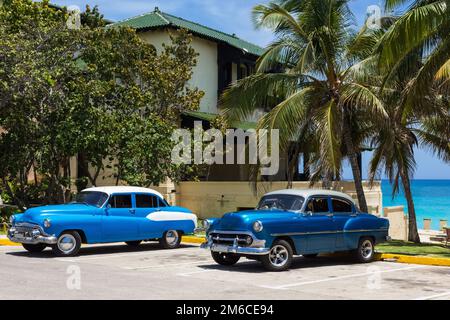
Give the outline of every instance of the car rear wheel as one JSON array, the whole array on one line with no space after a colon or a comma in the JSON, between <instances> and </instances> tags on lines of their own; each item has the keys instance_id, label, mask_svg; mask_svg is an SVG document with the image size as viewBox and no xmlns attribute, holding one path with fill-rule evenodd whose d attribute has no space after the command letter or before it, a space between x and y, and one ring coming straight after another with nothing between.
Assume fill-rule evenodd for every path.
<instances>
[{"instance_id":1,"label":"car rear wheel","mask_svg":"<svg viewBox=\"0 0 450 320\"><path fill-rule=\"evenodd\" d=\"M161 246L166 249L174 249L179 247L181 242L181 235L178 231L174 230L169 230L163 234L163 236L159 241Z\"/></svg>"},{"instance_id":2,"label":"car rear wheel","mask_svg":"<svg viewBox=\"0 0 450 320\"><path fill-rule=\"evenodd\" d=\"M143 241L127 241L129 242L125 242L128 246L133 247L138 247L141 243Z\"/></svg>"},{"instance_id":3,"label":"car rear wheel","mask_svg":"<svg viewBox=\"0 0 450 320\"><path fill-rule=\"evenodd\" d=\"M287 241L283 240L276 240L270 250L269 254L261 257L261 261L264 267L269 271L274 271L278 272L287 270L291 266L293 258L293 250L291 246Z\"/></svg>"},{"instance_id":4,"label":"car rear wheel","mask_svg":"<svg viewBox=\"0 0 450 320\"><path fill-rule=\"evenodd\" d=\"M69 231L63 233L58 237L57 242L53 247L54 253L58 256L67 257L76 256L80 250L82 242L81 237L78 232L74 231Z\"/></svg>"},{"instance_id":5,"label":"car rear wheel","mask_svg":"<svg viewBox=\"0 0 450 320\"><path fill-rule=\"evenodd\" d=\"M39 253L43 251L47 246L44 244L25 244L25 243L21 245L29 252L32 253Z\"/></svg>"},{"instance_id":6,"label":"car rear wheel","mask_svg":"<svg viewBox=\"0 0 450 320\"><path fill-rule=\"evenodd\" d=\"M364 263L368 263L373 261L374 260L375 250L374 242L372 238L370 238L364 237L366 238L361 238L359 243L358 248L355 253L356 258L359 262Z\"/></svg>"},{"instance_id":7,"label":"car rear wheel","mask_svg":"<svg viewBox=\"0 0 450 320\"><path fill-rule=\"evenodd\" d=\"M212 256L212 257L216 263L217 263L224 266L230 266L234 265L240 260L240 256L236 254L228 253L215 252L211 252Z\"/></svg>"}]
</instances>

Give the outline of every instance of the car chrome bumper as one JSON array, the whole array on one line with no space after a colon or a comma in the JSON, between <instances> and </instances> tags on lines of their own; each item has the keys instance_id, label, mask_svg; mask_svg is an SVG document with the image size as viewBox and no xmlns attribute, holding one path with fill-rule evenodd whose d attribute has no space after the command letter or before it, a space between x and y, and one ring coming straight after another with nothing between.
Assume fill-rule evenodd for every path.
<instances>
[{"instance_id":1,"label":"car chrome bumper","mask_svg":"<svg viewBox=\"0 0 450 320\"><path fill-rule=\"evenodd\" d=\"M57 243L57 239L55 236L51 236L46 234L39 231L39 235L37 232L32 235L24 235L23 233L19 233L16 229L16 228L13 227L8 230L8 237L12 242L28 244L45 244L52 245Z\"/></svg>"},{"instance_id":2,"label":"car chrome bumper","mask_svg":"<svg viewBox=\"0 0 450 320\"><path fill-rule=\"evenodd\" d=\"M263 248L245 247L221 245L217 244L209 243L203 243L201 246L202 249L208 249L214 252L230 253L248 255L265 255L269 254L270 249L268 248Z\"/></svg>"},{"instance_id":3,"label":"car chrome bumper","mask_svg":"<svg viewBox=\"0 0 450 320\"><path fill-rule=\"evenodd\" d=\"M202 244L200 248L210 250L213 252L232 253L236 254L249 255L266 255L270 253L270 248L265 248L265 241L257 239L254 235L250 233L245 233L253 237L253 242L251 246L246 246L244 247L239 245L238 239L234 239L234 241L228 245L229 244L220 244L214 243L211 236L208 237L208 241ZM226 234L227 232L222 231L220 232ZM214 231L210 233L215 233L218 231Z\"/></svg>"}]
</instances>

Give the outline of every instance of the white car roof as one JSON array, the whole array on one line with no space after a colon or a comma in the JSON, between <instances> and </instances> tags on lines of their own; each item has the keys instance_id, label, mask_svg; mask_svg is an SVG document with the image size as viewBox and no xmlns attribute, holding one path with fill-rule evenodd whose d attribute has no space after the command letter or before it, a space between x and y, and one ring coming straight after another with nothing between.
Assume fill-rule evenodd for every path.
<instances>
[{"instance_id":1,"label":"white car roof","mask_svg":"<svg viewBox=\"0 0 450 320\"><path fill-rule=\"evenodd\" d=\"M344 198L350 201L355 205L355 201L348 195L344 193L330 190L310 189L286 189L284 190L280 190L271 192L266 194L266 196L269 195L275 195L279 194L286 195L295 195L304 197L306 200L308 197L315 196L323 195L328 196L334 196Z\"/></svg>"},{"instance_id":2,"label":"white car roof","mask_svg":"<svg viewBox=\"0 0 450 320\"><path fill-rule=\"evenodd\" d=\"M109 187L97 187L89 188L82 191L91 192L101 192L105 193L109 195L113 194L126 193L148 193L156 195L162 198L164 198L161 193L158 192L152 189L139 187L127 186L113 186Z\"/></svg>"}]
</instances>

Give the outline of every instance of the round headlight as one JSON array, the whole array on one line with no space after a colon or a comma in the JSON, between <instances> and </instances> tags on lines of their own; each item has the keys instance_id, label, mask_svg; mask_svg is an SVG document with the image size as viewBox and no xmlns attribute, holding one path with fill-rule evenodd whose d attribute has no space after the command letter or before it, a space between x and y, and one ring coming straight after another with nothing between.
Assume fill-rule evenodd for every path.
<instances>
[{"instance_id":1,"label":"round headlight","mask_svg":"<svg viewBox=\"0 0 450 320\"><path fill-rule=\"evenodd\" d=\"M15 216L13 214L11 217L10 215L9 221L11 225L14 225L15 220Z\"/></svg>"},{"instance_id":2,"label":"round headlight","mask_svg":"<svg viewBox=\"0 0 450 320\"><path fill-rule=\"evenodd\" d=\"M208 230L211 225L211 223L207 220L203 220L203 228L206 230Z\"/></svg>"},{"instance_id":3,"label":"round headlight","mask_svg":"<svg viewBox=\"0 0 450 320\"><path fill-rule=\"evenodd\" d=\"M261 221L255 221L253 224L253 230L256 232L261 232L263 229L263 225Z\"/></svg>"},{"instance_id":4,"label":"round headlight","mask_svg":"<svg viewBox=\"0 0 450 320\"><path fill-rule=\"evenodd\" d=\"M49 228L51 225L51 221L49 219L45 219L43 222L45 228Z\"/></svg>"}]
</instances>

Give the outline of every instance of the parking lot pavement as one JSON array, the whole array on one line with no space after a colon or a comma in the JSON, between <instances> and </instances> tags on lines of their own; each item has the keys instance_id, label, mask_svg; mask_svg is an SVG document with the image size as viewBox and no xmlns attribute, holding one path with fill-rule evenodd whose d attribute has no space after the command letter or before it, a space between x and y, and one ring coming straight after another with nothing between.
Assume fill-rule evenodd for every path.
<instances>
[{"instance_id":1,"label":"parking lot pavement","mask_svg":"<svg viewBox=\"0 0 450 320\"><path fill-rule=\"evenodd\" d=\"M0 277L2 284L0 299L201 299L235 299L239 300L260 299L441 299L450 300L450 268L400 264L385 262L377 262L369 264L355 264L346 258L322 257L315 259L296 258L290 271L279 273L270 273L265 271L258 262L243 259L234 267L225 267L215 264L208 252L191 245L185 245L176 250L161 250L157 244L149 243L135 249L122 245L83 246L79 257L69 258L55 258L49 249L40 254L29 254L20 247L0 247Z\"/></svg>"}]
</instances>

